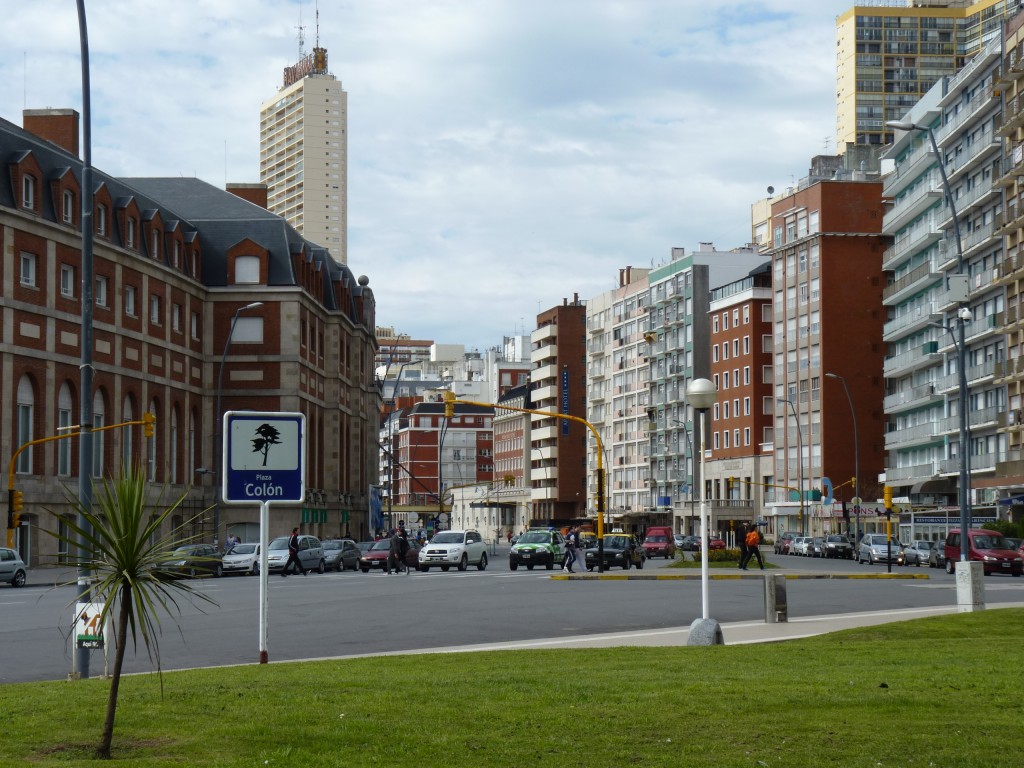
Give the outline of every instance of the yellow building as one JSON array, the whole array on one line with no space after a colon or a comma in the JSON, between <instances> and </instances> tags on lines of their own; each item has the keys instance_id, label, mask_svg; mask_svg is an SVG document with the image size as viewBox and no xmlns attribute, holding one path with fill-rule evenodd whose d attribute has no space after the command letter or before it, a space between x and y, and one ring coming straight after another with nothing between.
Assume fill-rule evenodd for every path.
<instances>
[{"instance_id":1,"label":"yellow building","mask_svg":"<svg viewBox=\"0 0 1024 768\"><path fill-rule=\"evenodd\" d=\"M1002 21L1016 14L1021 6L1021 0L875 0L854 7L836 18L836 52L837 146L841 153L847 144L892 144L892 130L885 127L886 121L899 120L942 76L954 74L989 41L1000 34Z\"/></svg>"}]
</instances>

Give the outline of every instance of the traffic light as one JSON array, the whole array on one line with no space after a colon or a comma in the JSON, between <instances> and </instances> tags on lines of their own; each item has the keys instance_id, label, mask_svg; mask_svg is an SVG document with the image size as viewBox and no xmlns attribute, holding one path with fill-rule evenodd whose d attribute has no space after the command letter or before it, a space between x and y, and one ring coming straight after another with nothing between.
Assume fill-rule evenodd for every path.
<instances>
[{"instance_id":1,"label":"traffic light","mask_svg":"<svg viewBox=\"0 0 1024 768\"><path fill-rule=\"evenodd\" d=\"M454 408L456 400L455 394L450 390L444 390L445 416L447 418L452 418L454 415Z\"/></svg>"},{"instance_id":2,"label":"traffic light","mask_svg":"<svg viewBox=\"0 0 1024 768\"><path fill-rule=\"evenodd\" d=\"M154 430L156 419L155 414L146 411L143 415L144 436L151 439L154 435Z\"/></svg>"},{"instance_id":3,"label":"traffic light","mask_svg":"<svg viewBox=\"0 0 1024 768\"><path fill-rule=\"evenodd\" d=\"M12 490L11 494L11 509L15 516L16 521L20 515L16 514L21 512L23 508L23 492L18 490ZM19 523L15 522L13 527L17 527Z\"/></svg>"},{"instance_id":4,"label":"traffic light","mask_svg":"<svg viewBox=\"0 0 1024 768\"><path fill-rule=\"evenodd\" d=\"M891 510L893 503L892 492L892 488L888 486L883 486L883 494L884 506L887 510Z\"/></svg>"},{"instance_id":5,"label":"traffic light","mask_svg":"<svg viewBox=\"0 0 1024 768\"><path fill-rule=\"evenodd\" d=\"M13 518L12 528L17 528L21 525L21 521L22 515L19 513L14 513Z\"/></svg>"}]
</instances>

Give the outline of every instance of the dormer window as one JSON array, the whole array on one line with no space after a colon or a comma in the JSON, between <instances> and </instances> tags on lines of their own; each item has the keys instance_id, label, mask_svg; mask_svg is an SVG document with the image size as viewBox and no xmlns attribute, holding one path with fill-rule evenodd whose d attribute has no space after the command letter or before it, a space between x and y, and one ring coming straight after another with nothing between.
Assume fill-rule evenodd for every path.
<instances>
[{"instance_id":1,"label":"dormer window","mask_svg":"<svg viewBox=\"0 0 1024 768\"><path fill-rule=\"evenodd\" d=\"M107 208L105 204L101 203L97 205L96 220L96 232L100 235L105 236L107 233Z\"/></svg>"},{"instance_id":2,"label":"dormer window","mask_svg":"<svg viewBox=\"0 0 1024 768\"><path fill-rule=\"evenodd\" d=\"M173 263L172 265L174 269L180 269L180 242L174 240L173 247Z\"/></svg>"},{"instance_id":3,"label":"dormer window","mask_svg":"<svg viewBox=\"0 0 1024 768\"><path fill-rule=\"evenodd\" d=\"M131 248L135 248L135 235L136 223L134 218L128 217L126 221L126 247Z\"/></svg>"},{"instance_id":4,"label":"dormer window","mask_svg":"<svg viewBox=\"0 0 1024 768\"><path fill-rule=\"evenodd\" d=\"M151 257L158 260L160 256L159 248L160 234L159 230L153 229L151 237Z\"/></svg>"},{"instance_id":5,"label":"dormer window","mask_svg":"<svg viewBox=\"0 0 1024 768\"><path fill-rule=\"evenodd\" d=\"M260 259L255 256L240 256L235 259L235 284L254 284L259 283L260 275Z\"/></svg>"},{"instance_id":6,"label":"dormer window","mask_svg":"<svg viewBox=\"0 0 1024 768\"><path fill-rule=\"evenodd\" d=\"M29 210L35 210L35 194L36 182L35 177L29 174L22 175L22 207Z\"/></svg>"},{"instance_id":7,"label":"dormer window","mask_svg":"<svg viewBox=\"0 0 1024 768\"><path fill-rule=\"evenodd\" d=\"M66 224L73 224L74 220L74 193L69 190L65 190L62 195L62 210L63 222Z\"/></svg>"}]
</instances>

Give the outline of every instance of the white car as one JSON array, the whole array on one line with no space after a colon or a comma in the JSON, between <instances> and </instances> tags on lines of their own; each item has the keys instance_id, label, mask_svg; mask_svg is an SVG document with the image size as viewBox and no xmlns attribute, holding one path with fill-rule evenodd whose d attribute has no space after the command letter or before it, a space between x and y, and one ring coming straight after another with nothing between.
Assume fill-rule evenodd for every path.
<instances>
[{"instance_id":1,"label":"white car","mask_svg":"<svg viewBox=\"0 0 1024 768\"><path fill-rule=\"evenodd\" d=\"M463 572L472 564L482 571L486 569L488 561L485 544L479 532L475 530L449 530L439 532L433 536L429 542L420 549L418 557L418 566L420 571L425 572L436 566L445 571L454 566Z\"/></svg>"},{"instance_id":2,"label":"white car","mask_svg":"<svg viewBox=\"0 0 1024 768\"><path fill-rule=\"evenodd\" d=\"M252 543L240 543L233 546L228 552L223 555L222 564L224 574L239 573L258 575L259 571L259 561L260 545Z\"/></svg>"}]
</instances>

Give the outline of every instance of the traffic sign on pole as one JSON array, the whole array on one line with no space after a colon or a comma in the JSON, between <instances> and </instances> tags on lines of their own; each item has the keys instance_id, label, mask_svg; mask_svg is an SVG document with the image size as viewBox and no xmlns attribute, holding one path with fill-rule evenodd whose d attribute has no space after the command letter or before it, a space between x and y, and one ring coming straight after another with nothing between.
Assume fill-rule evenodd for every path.
<instances>
[{"instance_id":1,"label":"traffic sign on pole","mask_svg":"<svg viewBox=\"0 0 1024 768\"><path fill-rule=\"evenodd\" d=\"M298 413L228 411L224 415L222 457L223 474L222 497L225 503L296 503L305 500L305 415Z\"/></svg>"}]
</instances>

